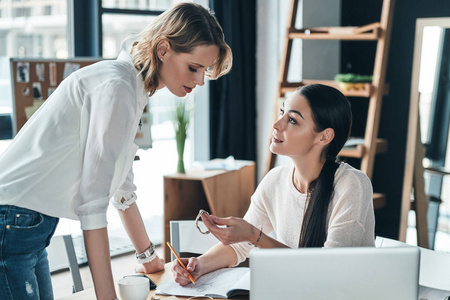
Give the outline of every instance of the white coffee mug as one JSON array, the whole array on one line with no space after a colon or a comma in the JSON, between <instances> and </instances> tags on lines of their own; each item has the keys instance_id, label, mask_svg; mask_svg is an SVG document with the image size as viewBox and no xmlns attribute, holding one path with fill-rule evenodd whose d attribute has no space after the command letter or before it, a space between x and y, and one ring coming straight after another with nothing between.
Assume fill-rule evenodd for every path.
<instances>
[{"instance_id":1,"label":"white coffee mug","mask_svg":"<svg viewBox=\"0 0 450 300\"><path fill-rule=\"evenodd\" d=\"M149 279L142 277L125 277L120 279L118 283L119 287L119 293L122 300L143 300L147 299L150 290L149 286Z\"/></svg>"}]
</instances>

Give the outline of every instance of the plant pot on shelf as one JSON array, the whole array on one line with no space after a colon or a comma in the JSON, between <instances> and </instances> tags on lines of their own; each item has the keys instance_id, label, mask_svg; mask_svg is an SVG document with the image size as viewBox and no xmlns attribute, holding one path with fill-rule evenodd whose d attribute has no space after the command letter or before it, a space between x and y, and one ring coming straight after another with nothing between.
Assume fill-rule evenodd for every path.
<instances>
[{"instance_id":1,"label":"plant pot on shelf","mask_svg":"<svg viewBox=\"0 0 450 300\"><path fill-rule=\"evenodd\" d=\"M339 82L338 84L340 89L345 90L343 91L357 90L361 90L365 89L365 87L366 83L361 83L343 82Z\"/></svg>"},{"instance_id":2,"label":"plant pot on shelf","mask_svg":"<svg viewBox=\"0 0 450 300\"><path fill-rule=\"evenodd\" d=\"M359 90L364 90L366 85L366 84L372 82L372 75L361 75L350 73L346 73L344 74L337 74L334 79L338 82L338 85L340 89L344 91Z\"/></svg>"}]
</instances>

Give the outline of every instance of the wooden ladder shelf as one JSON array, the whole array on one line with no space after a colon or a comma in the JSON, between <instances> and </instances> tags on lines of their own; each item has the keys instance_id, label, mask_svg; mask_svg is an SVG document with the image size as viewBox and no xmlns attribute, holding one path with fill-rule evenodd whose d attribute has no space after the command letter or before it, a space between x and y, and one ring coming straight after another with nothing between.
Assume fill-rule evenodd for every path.
<instances>
[{"instance_id":1,"label":"wooden ladder shelf","mask_svg":"<svg viewBox=\"0 0 450 300\"><path fill-rule=\"evenodd\" d=\"M382 100L385 89L385 78L393 12L394 0L383 0L383 4L380 21L359 27L321 27L296 29L295 25L298 5L299 0L291 0L288 13L286 34L284 40L284 47L280 63L277 93L274 108L273 120L276 121L281 102L288 92L293 92L299 86L315 83L327 85L340 89L343 94L348 97L361 97L369 99L369 104L365 132L362 143L354 147L346 147L338 154L342 157L355 157L361 159L361 170L366 173L368 177L372 179L375 158L375 154L387 151L387 141L377 138L379 125ZM340 40L363 41L372 40L377 42L372 82L366 84L364 88L356 90L342 90L337 82L328 80L303 80L299 82L288 82L287 79L293 42L294 39L313 40ZM385 198L383 194L374 193L374 209L382 208L385 204ZM266 173L275 166L276 155L270 152L266 161Z\"/></svg>"}]
</instances>

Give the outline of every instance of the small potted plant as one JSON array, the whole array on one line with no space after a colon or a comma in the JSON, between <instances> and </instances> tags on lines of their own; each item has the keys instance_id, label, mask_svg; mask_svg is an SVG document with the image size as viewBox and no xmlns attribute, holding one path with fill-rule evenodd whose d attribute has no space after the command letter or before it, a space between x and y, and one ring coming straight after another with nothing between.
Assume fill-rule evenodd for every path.
<instances>
[{"instance_id":1,"label":"small potted plant","mask_svg":"<svg viewBox=\"0 0 450 300\"><path fill-rule=\"evenodd\" d=\"M342 74L337 74L334 79L336 81L339 83L339 87L343 90L347 91L352 90L360 90L365 88L366 83L371 83L372 81L373 76L371 75L362 75L350 73L346 73Z\"/></svg>"}]
</instances>

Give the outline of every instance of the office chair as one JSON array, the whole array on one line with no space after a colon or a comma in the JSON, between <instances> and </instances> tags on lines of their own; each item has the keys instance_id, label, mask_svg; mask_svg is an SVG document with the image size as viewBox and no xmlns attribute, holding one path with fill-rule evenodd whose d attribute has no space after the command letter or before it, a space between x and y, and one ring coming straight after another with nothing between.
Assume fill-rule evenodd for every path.
<instances>
[{"instance_id":1,"label":"office chair","mask_svg":"<svg viewBox=\"0 0 450 300\"><path fill-rule=\"evenodd\" d=\"M388 238L377 236L376 237L375 242L375 246L378 247L416 247L414 246L409 244L396 240Z\"/></svg>"},{"instance_id":2,"label":"office chair","mask_svg":"<svg viewBox=\"0 0 450 300\"><path fill-rule=\"evenodd\" d=\"M172 246L177 253L181 257L188 257L203 254L210 248L214 245L220 241L212 234L201 234L198 230L196 226L195 221L191 220L179 220L177 221L170 221L170 242ZM199 221L199 224L205 232L207 230L203 223ZM172 253L171 255L172 261L176 259Z\"/></svg>"},{"instance_id":3,"label":"office chair","mask_svg":"<svg viewBox=\"0 0 450 300\"><path fill-rule=\"evenodd\" d=\"M435 289L450 291L450 253L440 252L432 250L419 247L420 251L420 274L419 283L420 285Z\"/></svg>"},{"instance_id":4,"label":"office chair","mask_svg":"<svg viewBox=\"0 0 450 300\"><path fill-rule=\"evenodd\" d=\"M420 253L420 262L419 285L430 288L439 290L450 291L450 253L439 252L432 250L419 247ZM416 246L410 245L396 240L377 236L375 242L377 247L418 247Z\"/></svg>"},{"instance_id":5,"label":"office chair","mask_svg":"<svg viewBox=\"0 0 450 300\"><path fill-rule=\"evenodd\" d=\"M83 286L82 282L79 268L75 251L73 243L72 237L69 233L69 235L61 235L53 236L51 240L50 244L47 248L49 264L51 272L67 268L70 270L73 282L73 288L72 292L75 293L83 290ZM65 251L61 250L65 249Z\"/></svg>"}]
</instances>

